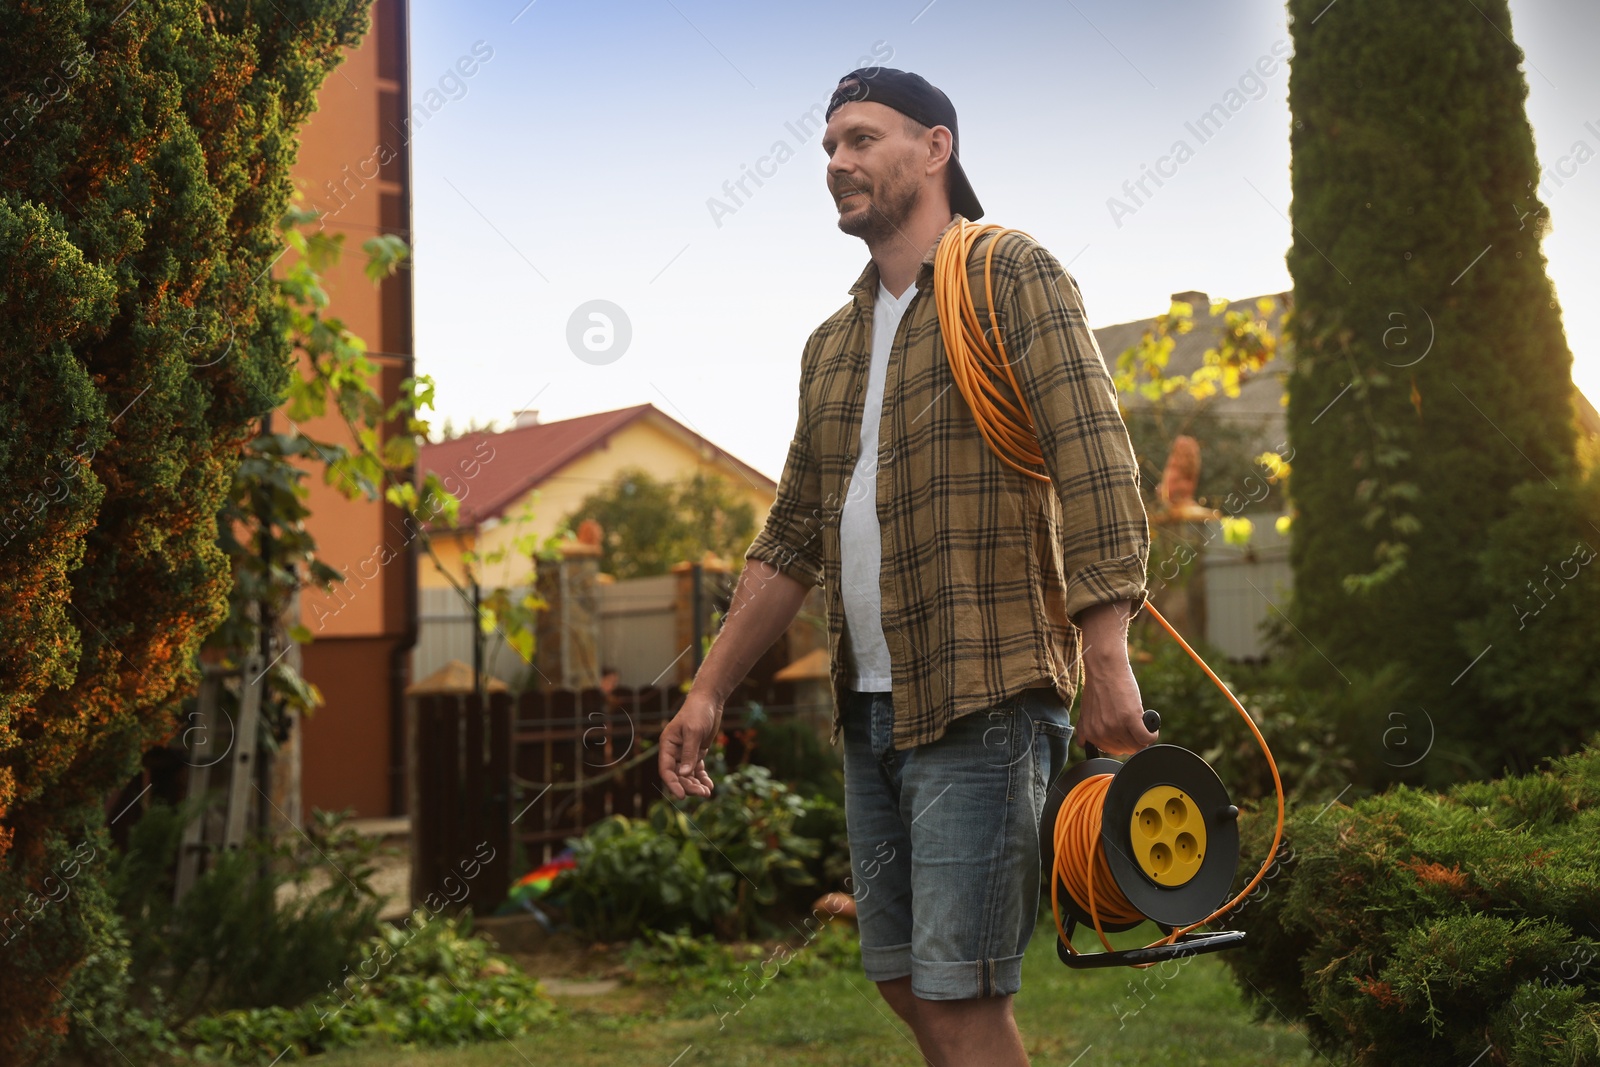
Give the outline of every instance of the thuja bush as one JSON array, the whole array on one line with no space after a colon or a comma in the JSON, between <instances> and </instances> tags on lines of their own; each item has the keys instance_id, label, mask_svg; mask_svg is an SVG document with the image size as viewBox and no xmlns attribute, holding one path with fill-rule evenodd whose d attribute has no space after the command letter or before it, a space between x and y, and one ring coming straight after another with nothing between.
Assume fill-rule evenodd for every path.
<instances>
[{"instance_id":1,"label":"thuja bush","mask_svg":"<svg viewBox=\"0 0 1600 1067\"><path fill-rule=\"evenodd\" d=\"M1600 1062L1600 860L1592 844L1600 837L1600 747L1557 760L1546 773L1459 785L1442 795L1406 787L1323 812L1310 808L1290 820L1275 874L1245 903L1237 921L1249 934L1241 949L1225 954L1247 996L1265 1016L1281 1012L1304 1020L1316 1046L1356 1064L1489 1062L1517 1067ZM1271 822L1257 818L1247 824L1246 869L1253 872L1270 839Z\"/></svg>"},{"instance_id":2,"label":"thuja bush","mask_svg":"<svg viewBox=\"0 0 1600 1067\"><path fill-rule=\"evenodd\" d=\"M216 518L257 418L279 404L294 369L286 318L268 269L283 247L277 225L289 203L297 129L310 117L321 82L366 31L368 0L136 0L128 4L3 1L0 10L0 359L7 373L0 394L0 645L0 914L10 915L58 879L58 857L84 842L105 794L133 774L143 747L173 732L177 699L196 684L195 652L226 615L231 569L217 541ZM46 1062L62 1040L74 972L107 946L76 891L34 919L40 934L0 966L0 1062ZM92 866L80 877L85 888L102 873Z\"/></svg>"},{"instance_id":3,"label":"thuja bush","mask_svg":"<svg viewBox=\"0 0 1600 1067\"><path fill-rule=\"evenodd\" d=\"M1293 364L1288 383L1287 429L1293 446L1293 609L1306 664L1325 687L1344 686L1354 670L1372 675L1391 663L1402 665L1378 710L1382 718L1430 709L1437 732L1434 758L1402 770L1439 788L1460 779L1526 772L1572 739L1546 719L1545 709L1505 701L1491 672L1463 669L1486 648L1461 633L1461 621L1484 619L1492 631L1514 618L1502 582L1542 581L1541 567L1560 565L1573 551L1516 560L1512 571L1476 580L1481 557L1507 518L1528 527L1523 543L1544 540L1537 524L1563 520L1554 509L1530 510L1519 485L1569 477L1575 456L1570 350L1540 244L1550 219L1540 199L1540 170L1525 109L1527 82L1507 0L1418 6L1395 0L1291 0L1288 6L1294 52L1289 78L1294 236L1286 261L1294 281ZM1536 656L1562 675L1582 669L1534 651Z\"/></svg>"}]
</instances>

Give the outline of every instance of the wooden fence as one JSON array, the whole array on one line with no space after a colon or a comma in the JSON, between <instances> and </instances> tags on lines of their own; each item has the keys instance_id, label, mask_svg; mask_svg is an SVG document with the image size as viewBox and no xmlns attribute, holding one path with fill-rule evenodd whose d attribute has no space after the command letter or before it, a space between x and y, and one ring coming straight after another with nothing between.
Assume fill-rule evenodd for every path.
<instances>
[{"instance_id":1,"label":"wooden fence","mask_svg":"<svg viewBox=\"0 0 1600 1067\"><path fill-rule=\"evenodd\" d=\"M548 859L596 821L612 813L641 817L661 794L653 744L647 754L645 741L654 741L683 699L674 689L617 690L609 703L600 690L510 693L425 695L413 698L411 717L413 862L412 905L443 899L486 915L504 899L512 878Z\"/></svg>"},{"instance_id":2,"label":"wooden fence","mask_svg":"<svg viewBox=\"0 0 1600 1067\"><path fill-rule=\"evenodd\" d=\"M410 722L413 907L471 906L478 915L489 914L504 901L512 879L552 858L596 822L612 814L641 818L664 793L658 772L656 740L684 700L678 688L617 689L609 702L600 689L489 693L486 701L475 694L419 694L410 699ZM741 730L751 724L744 686L729 701L721 723L730 768L752 758ZM821 737L827 737L828 707L794 704L765 707L767 717L808 721Z\"/></svg>"}]
</instances>

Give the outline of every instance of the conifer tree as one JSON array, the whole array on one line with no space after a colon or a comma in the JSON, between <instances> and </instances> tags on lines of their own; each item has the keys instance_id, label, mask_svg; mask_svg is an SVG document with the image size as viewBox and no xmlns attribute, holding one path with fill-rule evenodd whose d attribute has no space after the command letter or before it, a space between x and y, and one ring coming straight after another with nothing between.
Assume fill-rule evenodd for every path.
<instances>
[{"instance_id":1,"label":"conifer tree","mask_svg":"<svg viewBox=\"0 0 1600 1067\"><path fill-rule=\"evenodd\" d=\"M102 799L135 771L143 747L174 733L177 699L196 685L195 651L226 614L230 574L215 525L240 454L258 419L280 403L293 367L285 320L269 272L283 245L277 224L289 205L296 130L310 116L321 81L366 31L369 0L153 0L29 3L0 1L0 407L0 918L7 919L0 973L0 1062L41 1062L62 1030L74 972L100 946L95 881L104 872Z\"/></svg>"},{"instance_id":2,"label":"conifer tree","mask_svg":"<svg viewBox=\"0 0 1600 1067\"><path fill-rule=\"evenodd\" d=\"M1402 683L1367 725L1380 733L1390 710L1437 730L1432 776L1500 770L1487 699L1469 667L1475 654L1460 625L1496 609L1477 574L1490 527L1514 511L1513 491L1524 482L1561 481L1574 465L1571 357L1540 247L1548 217L1538 195L1539 172L1524 103L1527 87L1505 0L1464 4L1391 0L1291 0L1292 203L1295 366L1289 382L1288 425L1294 450L1294 618L1306 642L1305 659L1334 688L1346 677L1400 663ZM1546 561L1529 560L1530 577Z\"/></svg>"}]
</instances>

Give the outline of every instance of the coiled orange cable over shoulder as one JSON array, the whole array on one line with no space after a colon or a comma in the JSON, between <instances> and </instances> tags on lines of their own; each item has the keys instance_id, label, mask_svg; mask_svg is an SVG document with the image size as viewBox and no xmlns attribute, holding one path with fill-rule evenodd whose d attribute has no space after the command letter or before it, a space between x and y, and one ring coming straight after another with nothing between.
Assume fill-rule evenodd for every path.
<instances>
[{"instance_id":1,"label":"coiled orange cable over shoulder","mask_svg":"<svg viewBox=\"0 0 1600 1067\"><path fill-rule=\"evenodd\" d=\"M955 384L967 402L981 435L994 453L1010 468L1036 481L1050 482L1036 426L1012 367L994 298L992 261L1001 235L1023 231L963 220L942 237L934 258L934 295L942 335ZM1107 774L1085 778L1063 800L1052 832L1055 858L1051 892L1055 924L1062 943L1075 954L1061 922L1058 892L1062 885L1092 921L1104 947L1113 952L1101 923L1130 924L1144 919L1118 887L1108 867L1100 834L1105 795L1114 776ZM1144 608L1180 645L1227 698L1256 739L1271 770L1276 796L1276 824L1272 844L1255 876L1237 895L1205 918L1171 932L1148 947L1170 943L1229 912L1254 890L1269 870L1282 839L1286 803L1281 778L1267 742L1243 705L1169 622L1147 601ZM994 231L984 259L984 284L989 323L981 324L969 282L968 258L979 237Z\"/></svg>"},{"instance_id":2,"label":"coiled orange cable over shoulder","mask_svg":"<svg viewBox=\"0 0 1600 1067\"><path fill-rule=\"evenodd\" d=\"M1001 234L1023 231L964 220L941 239L934 258L934 295L942 335L955 383L973 413L981 434L1001 461L1031 479L1049 482L1035 426L1013 371L995 305L992 276L993 257ZM981 236L995 231L985 256L984 281L989 324L981 325L972 294L967 267L970 251Z\"/></svg>"}]
</instances>

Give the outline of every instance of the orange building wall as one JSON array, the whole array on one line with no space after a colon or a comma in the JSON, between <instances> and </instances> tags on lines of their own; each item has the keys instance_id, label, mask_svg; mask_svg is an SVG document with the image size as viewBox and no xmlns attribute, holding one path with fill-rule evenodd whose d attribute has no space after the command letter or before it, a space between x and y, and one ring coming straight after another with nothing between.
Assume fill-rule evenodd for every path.
<instances>
[{"instance_id":1,"label":"orange building wall","mask_svg":"<svg viewBox=\"0 0 1600 1067\"><path fill-rule=\"evenodd\" d=\"M320 592L302 596L302 622L316 638L303 652L303 674L322 691L326 703L302 725L302 809L354 809L360 817L404 813L403 759L395 726L409 644L415 637L415 566L398 510L380 501L348 500L335 488L323 484L320 464L307 464L311 530L323 559L348 576L332 612ZM410 167L405 120L408 110L408 17L406 0L375 0L369 34L322 86L317 111L302 131L294 183L323 217L309 226L345 236L343 257L327 278L329 312L367 343L369 357L380 366L378 387L387 404L397 398L400 381L412 373L411 278L407 269L376 286L364 276L362 242L381 233L395 233L410 242ZM300 426L317 440L351 443L350 433L335 412Z\"/></svg>"},{"instance_id":2,"label":"orange building wall","mask_svg":"<svg viewBox=\"0 0 1600 1067\"><path fill-rule=\"evenodd\" d=\"M362 817L396 814L391 809L385 761L372 758L386 751L385 735L373 736L374 723L385 723L386 709L379 697L388 690L386 685L374 686L372 680L387 679L393 638L382 636L313 643L303 649L303 673L317 683L327 703L303 725L305 748L302 790L308 818L311 805L328 811L352 808ZM367 714L348 714L335 709L363 709ZM318 769L318 778L312 779L313 765Z\"/></svg>"}]
</instances>

